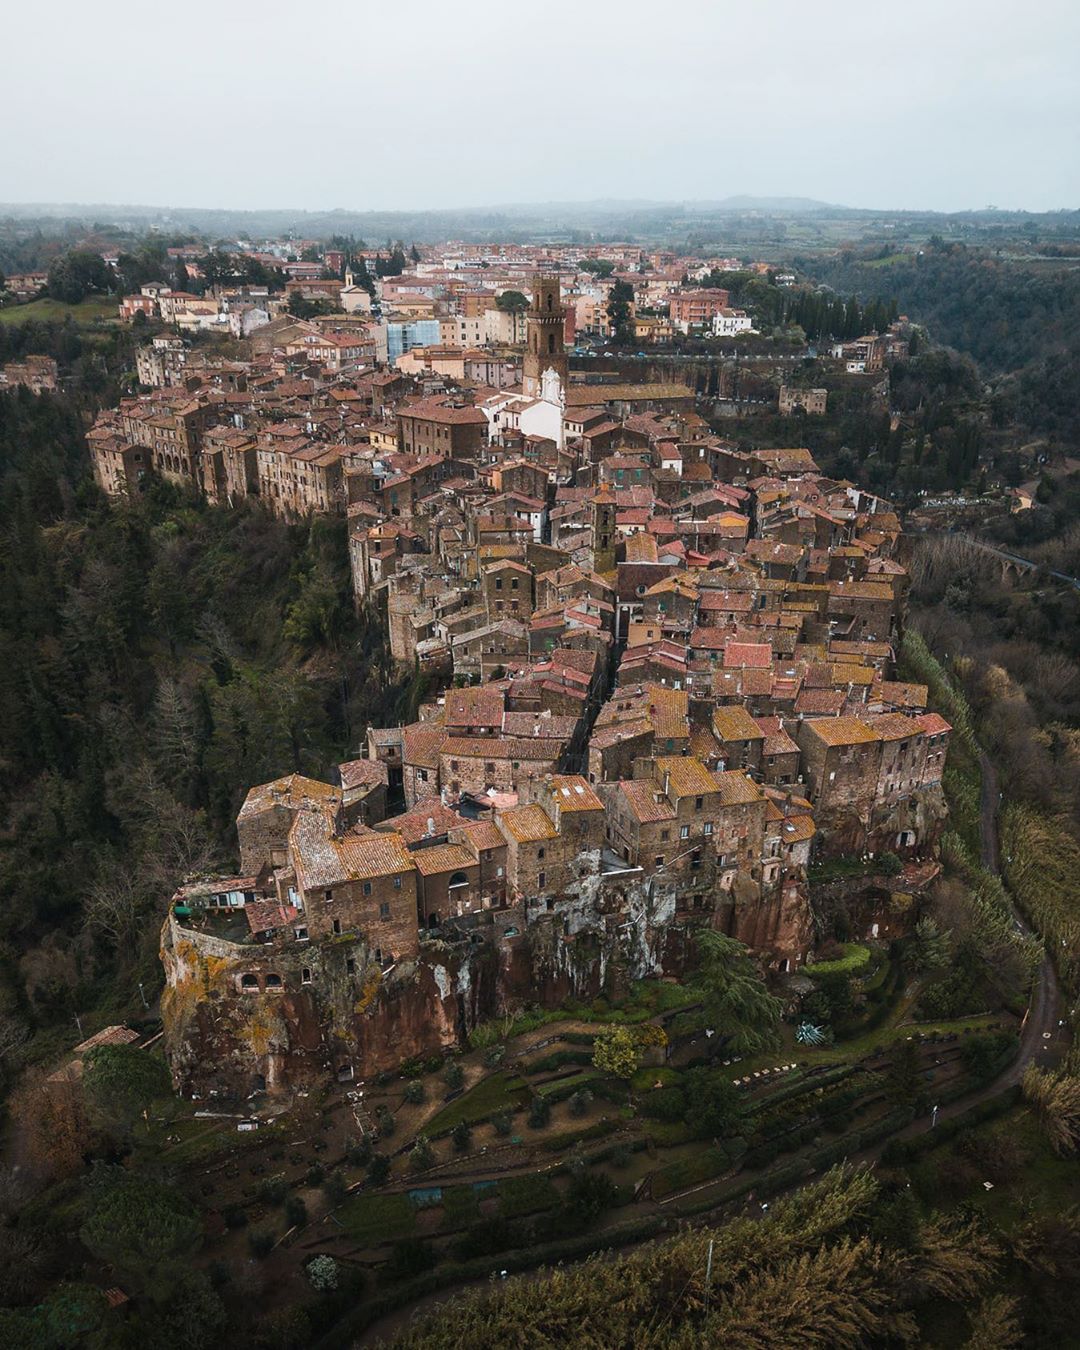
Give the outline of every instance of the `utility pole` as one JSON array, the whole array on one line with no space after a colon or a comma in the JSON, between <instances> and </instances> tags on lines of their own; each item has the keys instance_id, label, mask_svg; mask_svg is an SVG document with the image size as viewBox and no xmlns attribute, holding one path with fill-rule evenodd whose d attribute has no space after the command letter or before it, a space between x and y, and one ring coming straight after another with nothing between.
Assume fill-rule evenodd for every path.
<instances>
[{"instance_id":1,"label":"utility pole","mask_svg":"<svg viewBox=\"0 0 1080 1350\"><path fill-rule=\"evenodd\" d=\"M714 1239L710 1239L708 1248L705 1278L704 1305L704 1314L707 1319L709 1308L709 1303L711 1276L713 1257Z\"/></svg>"}]
</instances>

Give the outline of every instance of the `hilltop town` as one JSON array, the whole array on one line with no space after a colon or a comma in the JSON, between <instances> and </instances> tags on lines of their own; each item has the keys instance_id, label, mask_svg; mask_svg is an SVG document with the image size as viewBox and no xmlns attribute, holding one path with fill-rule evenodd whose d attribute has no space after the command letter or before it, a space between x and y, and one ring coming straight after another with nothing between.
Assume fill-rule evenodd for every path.
<instances>
[{"instance_id":1,"label":"hilltop town","mask_svg":"<svg viewBox=\"0 0 1080 1350\"><path fill-rule=\"evenodd\" d=\"M427 691L412 724L369 727L359 753L325 783L296 774L252 787L237 820L239 874L182 879L163 930L165 1036L176 1081L185 1091L247 1091L369 1076L415 1054L446 1050L485 1017L528 1000L549 1004L688 969L700 927L729 932L777 978L791 977L815 950L807 869L843 858L878 860L900 891L916 892L937 874L933 858L946 811L941 786L951 726L927 707L927 687L896 678L908 583L901 521L890 502L821 472L808 448L745 450L713 431L690 384L577 374L571 367L575 331L627 321L610 296L620 277L563 276L558 256L462 248L453 256L358 288L349 258L327 256L313 271L348 266L345 282L299 274L287 286L349 309L307 321L268 314L250 293L203 302L153 285L123 302L122 313L153 312L174 326L139 350L140 392L99 417L88 438L98 485L114 496L136 491L149 473L193 488L226 508L255 497L286 520L317 512L345 517L356 608L385 619L391 658ZM646 284L673 324L720 333L733 318L722 288L684 288L686 261L655 255ZM879 382L906 345L901 326L838 346L833 359L848 374ZM236 356L189 344L184 328L214 327L223 317L250 347ZM889 933L888 891L863 905L866 938ZM800 395L806 414L825 412L825 390Z\"/></svg>"}]
</instances>

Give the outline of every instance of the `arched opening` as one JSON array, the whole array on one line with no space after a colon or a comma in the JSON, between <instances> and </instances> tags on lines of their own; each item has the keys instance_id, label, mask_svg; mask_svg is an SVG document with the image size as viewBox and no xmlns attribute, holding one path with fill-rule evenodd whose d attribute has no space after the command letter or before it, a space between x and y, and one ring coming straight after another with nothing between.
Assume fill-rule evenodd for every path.
<instances>
[{"instance_id":1,"label":"arched opening","mask_svg":"<svg viewBox=\"0 0 1080 1350\"><path fill-rule=\"evenodd\" d=\"M468 876L462 871L454 871L449 878L449 887L452 888L468 885Z\"/></svg>"},{"instance_id":2,"label":"arched opening","mask_svg":"<svg viewBox=\"0 0 1080 1350\"><path fill-rule=\"evenodd\" d=\"M258 990L258 980L256 975L252 974L244 974L241 978L241 990Z\"/></svg>"},{"instance_id":3,"label":"arched opening","mask_svg":"<svg viewBox=\"0 0 1080 1350\"><path fill-rule=\"evenodd\" d=\"M549 292L547 299L547 307L550 312L553 308L554 299L553 294Z\"/></svg>"},{"instance_id":4,"label":"arched opening","mask_svg":"<svg viewBox=\"0 0 1080 1350\"><path fill-rule=\"evenodd\" d=\"M271 973L266 975L265 984L267 989L281 989L284 985L280 974Z\"/></svg>"},{"instance_id":5,"label":"arched opening","mask_svg":"<svg viewBox=\"0 0 1080 1350\"><path fill-rule=\"evenodd\" d=\"M556 337L554 333L548 334L548 350L549 354L554 354L556 347Z\"/></svg>"},{"instance_id":6,"label":"arched opening","mask_svg":"<svg viewBox=\"0 0 1080 1350\"><path fill-rule=\"evenodd\" d=\"M439 917L436 911L429 914L428 923L429 928L437 928L439 925Z\"/></svg>"},{"instance_id":7,"label":"arched opening","mask_svg":"<svg viewBox=\"0 0 1080 1350\"><path fill-rule=\"evenodd\" d=\"M260 1073L253 1074L253 1091L260 1092L266 1090L266 1078L264 1074Z\"/></svg>"}]
</instances>

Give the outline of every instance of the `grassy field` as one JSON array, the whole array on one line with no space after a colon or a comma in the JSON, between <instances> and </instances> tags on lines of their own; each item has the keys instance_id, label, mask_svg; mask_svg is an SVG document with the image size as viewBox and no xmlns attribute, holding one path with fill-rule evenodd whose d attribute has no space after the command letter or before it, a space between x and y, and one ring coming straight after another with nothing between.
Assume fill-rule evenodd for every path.
<instances>
[{"instance_id":1,"label":"grassy field","mask_svg":"<svg viewBox=\"0 0 1080 1350\"><path fill-rule=\"evenodd\" d=\"M374 1247L412 1234L415 1229L416 1209L405 1193L369 1194L361 1193L348 1200L337 1212L337 1217L351 1237L361 1245Z\"/></svg>"},{"instance_id":2,"label":"grassy field","mask_svg":"<svg viewBox=\"0 0 1080 1350\"><path fill-rule=\"evenodd\" d=\"M25 304L0 309L0 324L17 324L32 320L42 321L72 319L79 325L91 325L100 321L117 320L117 303L113 297L90 297L76 305L67 304L50 298L35 300Z\"/></svg>"},{"instance_id":3,"label":"grassy field","mask_svg":"<svg viewBox=\"0 0 1080 1350\"><path fill-rule=\"evenodd\" d=\"M462 1120L472 1123L484 1120L502 1110L511 1108L527 1099L530 1093L523 1080L506 1072L499 1072L484 1079L462 1096L449 1104L428 1123L427 1132L434 1137L452 1129Z\"/></svg>"}]
</instances>

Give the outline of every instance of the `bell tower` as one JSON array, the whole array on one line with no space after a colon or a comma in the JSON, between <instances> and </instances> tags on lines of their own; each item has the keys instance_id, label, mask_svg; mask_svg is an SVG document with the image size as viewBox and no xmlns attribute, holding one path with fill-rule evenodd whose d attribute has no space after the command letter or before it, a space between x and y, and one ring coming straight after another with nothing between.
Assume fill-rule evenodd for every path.
<instances>
[{"instance_id":1,"label":"bell tower","mask_svg":"<svg viewBox=\"0 0 1080 1350\"><path fill-rule=\"evenodd\" d=\"M557 276L538 274L533 279L532 288L533 292L532 303L526 317L526 349L523 365L523 393L532 398L540 398L542 391L542 380L545 370L554 370L558 375L565 391L567 383L567 359L564 346L564 311L561 301L560 284Z\"/></svg>"},{"instance_id":2,"label":"bell tower","mask_svg":"<svg viewBox=\"0 0 1080 1350\"><path fill-rule=\"evenodd\" d=\"M602 574L615 569L617 533L616 522L617 500L611 486L605 481L591 498L592 571Z\"/></svg>"}]
</instances>

